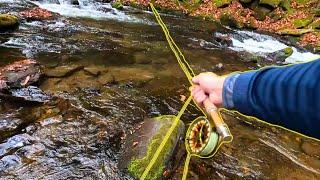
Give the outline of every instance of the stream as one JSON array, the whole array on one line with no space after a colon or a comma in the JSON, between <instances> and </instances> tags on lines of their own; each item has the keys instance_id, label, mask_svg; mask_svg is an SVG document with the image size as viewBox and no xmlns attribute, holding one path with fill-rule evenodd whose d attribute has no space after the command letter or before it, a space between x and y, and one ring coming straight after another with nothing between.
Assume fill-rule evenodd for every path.
<instances>
[{"instance_id":1,"label":"stream","mask_svg":"<svg viewBox=\"0 0 320 180\"><path fill-rule=\"evenodd\" d=\"M128 173L119 170L118 163L125 137L132 133L134 126L147 118L167 114L176 114L182 106L182 97L188 96L188 82L168 46L160 27L156 22L151 12L129 7L119 10L112 8L110 4L88 0L79 0L78 5L74 5L68 0L47 0L39 1L19 0L0 0L0 13L16 13L38 6L56 14L50 20L22 22L16 31L0 34L0 67L20 59L31 58L37 60L43 67L46 76L39 85L41 89L55 97L47 103L16 102L5 100L0 100L0 179L133 179ZM189 179L320 179L320 142L299 135L277 127L273 127L244 117L237 113L223 112L224 120L229 126L234 138L233 142L222 147L215 157L208 159L193 158L190 164ZM243 61L243 52L252 53L270 53L290 46L288 42L277 37L250 31L239 31L223 27L216 23L176 14L161 14L170 31L172 36L180 47L196 73L211 71L221 75L237 71L244 71L258 68L257 63ZM286 59L286 63L296 63L312 60L320 56L296 47L292 55ZM174 165L169 179L181 179L186 151L182 148L173 159ZM187 124L201 114L193 104L188 109L182 119ZM215 33L231 36L232 45L222 44L214 39Z\"/></svg>"}]
</instances>

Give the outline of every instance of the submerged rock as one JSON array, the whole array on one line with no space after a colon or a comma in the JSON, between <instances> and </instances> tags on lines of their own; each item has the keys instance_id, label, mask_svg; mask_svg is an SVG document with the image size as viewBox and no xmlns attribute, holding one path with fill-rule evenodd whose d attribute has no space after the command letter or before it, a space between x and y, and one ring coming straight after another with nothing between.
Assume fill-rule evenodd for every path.
<instances>
[{"instance_id":1,"label":"submerged rock","mask_svg":"<svg viewBox=\"0 0 320 180\"><path fill-rule=\"evenodd\" d=\"M149 119L145 121L137 127L135 132L127 137L125 144L124 151L121 159L120 166L121 169L127 169L135 178L139 178L145 170L162 141L168 130L171 126L173 122L175 116L160 116L160 117ZM147 177L147 179L158 179L162 176L163 172L169 161L177 145L180 138L184 131L184 125L182 121L179 121L179 125L174 131L157 160Z\"/></svg>"},{"instance_id":2,"label":"submerged rock","mask_svg":"<svg viewBox=\"0 0 320 180\"><path fill-rule=\"evenodd\" d=\"M12 15L6 14L0 14L0 32L1 32L12 30L19 26L19 21L17 17Z\"/></svg>"}]
</instances>

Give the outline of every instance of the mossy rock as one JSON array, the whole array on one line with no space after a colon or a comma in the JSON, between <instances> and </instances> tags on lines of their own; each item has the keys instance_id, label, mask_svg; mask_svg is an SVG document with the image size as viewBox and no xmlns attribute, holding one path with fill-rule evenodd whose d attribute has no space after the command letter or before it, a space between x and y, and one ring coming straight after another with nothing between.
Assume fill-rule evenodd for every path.
<instances>
[{"instance_id":1,"label":"mossy rock","mask_svg":"<svg viewBox=\"0 0 320 180\"><path fill-rule=\"evenodd\" d=\"M0 14L0 31L7 31L15 29L19 25L19 21L17 17L12 15L6 14Z\"/></svg>"},{"instance_id":2,"label":"mossy rock","mask_svg":"<svg viewBox=\"0 0 320 180\"><path fill-rule=\"evenodd\" d=\"M320 29L320 19L318 19L316 20L309 25L308 27L312 28L313 29Z\"/></svg>"},{"instance_id":3,"label":"mossy rock","mask_svg":"<svg viewBox=\"0 0 320 180\"><path fill-rule=\"evenodd\" d=\"M241 3L251 3L253 1L251 0L240 0Z\"/></svg>"},{"instance_id":4,"label":"mossy rock","mask_svg":"<svg viewBox=\"0 0 320 180\"><path fill-rule=\"evenodd\" d=\"M225 13L221 15L220 18L220 23L223 25L228 26L234 28L243 28L244 26L244 24L236 20L236 18L234 18L232 14L226 13Z\"/></svg>"},{"instance_id":5,"label":"mossy rock","mask_svg":"<svg viewBox=\"0 0 320 180\"><path fill-rule=\"evenodd\" d=\"M279 30L278 33L278 34L285 35L300 36L307 33L311 32L315 32L314 31L313 29L281 29L283 30Z\"/></svg>"},{"instance_id":6,"label":"mossy rock","mask_svg":"<svg viewBox=\"0 0 320 180\"><path fill-rule=\"evenodd\" d=\"M320 8L316 8L314 11L315 16L320 17Z\"/></svg>"},{"instance_id":7,"label":"mossy rock","mask_svg":"<svg viewBox=\"0 0 320 180\"><path fill-rule=\"evenodd\" d=\"M282 0L280 4L280 5L284 10L291 11L292 9L291 4L291 0Z\"/></svg>"},{"instance_id":8,"label":"mossy rock","mask_svg":"<svg viewBox=\"0 0 320 180\"><path fill-rule=\"evenodd\" d=\"M270 6L274 8L278 7L281 2L281 0L260 0L259 3L260 4L266 5Z\"/></svg>"},{"instance_id":9,"label":"mossy rock","mask_svg":"<svg viewBox=\"0 0 320 180\"><path fill-rule=\"evenodd\" d=\"M169 115L167 116L162 116L155 118L148 119L138 126L136 126L140 128L131 135L128 136L125 143L124 152L121 158L119 163L120 169L126 169L132 176L136 178L140 178L156 152L169 129L174 122L175 116ZM150 179L155 180L161 178L165 168L168 165L181 136L183 135L184 131L184 123L179 120L179 124L173 132L168 141L161 152L156 162L153 166L146 179Z\"/></svg>"},{"instance_id":10,"label":"mossy rock","mask_svg":"<svg viewBox=\"0 0 320 180\"><path fill-rule=\"evenodd\" d=\"M112 3L111 6L116 9L121 10L123 9L123 5L120 1L116 1Z\"/></svg>"},{"instance_id":11,"label":"mossy rock","mask_svg":"<svg viewBox=\"0 0 320 180\"><path fill-rule=\"evenodd\" d=\"M228 6L232 1L233 0L215 0L213 1L215 5L215 6L219 8L222 7Z\"/></svg>"},{"instance_id":12,"label":"mossy rock","mask_svg":"<svg viewBox=\"0 0 320 180\"><path fill-rule=\"evenodd\" d=\"M301 19L297 19L293 21L293 24L295 28L302 28L308 26L311 22L312 24L312 22L314 18L314 16L310 15L312 16L309 16L305 18Z\"/></svg>"},{"instance_id":13,"label":"mossy rock","mask_svg":"<svg viewBox=\"0 0 320 180\"><path fill-rule=\"evenodd\" d=\"M265 20L266 16L268 16L268 15L272 10L268 8L262 6L258 6L253 9L254 13L254 17L258 20L262 21Z\"/></svg>"}]
</instances>

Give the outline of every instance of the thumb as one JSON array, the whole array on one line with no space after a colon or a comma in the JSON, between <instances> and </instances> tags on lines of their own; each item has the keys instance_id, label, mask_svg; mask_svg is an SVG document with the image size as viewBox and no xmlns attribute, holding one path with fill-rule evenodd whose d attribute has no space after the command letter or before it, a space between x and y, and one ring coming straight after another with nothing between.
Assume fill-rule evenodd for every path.
<instances>
[{"instance_id":1,"label":"thumb","mask_svg":"<svg viewBox=\"0 0 320 180\"><path fill-rule=\"evenodd\" d=\"M199 84L200 79L199 76L200 75L196 76L192 78L192 82L195 84Z\"/></svg>"}]
</instances>

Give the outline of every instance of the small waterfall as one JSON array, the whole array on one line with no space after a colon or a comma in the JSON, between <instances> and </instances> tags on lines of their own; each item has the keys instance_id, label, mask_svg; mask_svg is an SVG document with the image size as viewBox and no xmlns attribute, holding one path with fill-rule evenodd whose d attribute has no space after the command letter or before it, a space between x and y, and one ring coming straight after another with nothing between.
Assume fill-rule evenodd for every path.
<instances>
[{"instance_id":1,"label":"small waterfall","mask_svg":"<svg viewBox=\"0 0 320 180\"><path fill-rule=\"evenodd\" d=\"M59 14L63 16L72 17L82 17L91 18L99 20L103 20L112 19L120 21L124 21L136 23L143 23L143 20L139 19L136 18L126 14L123 12L111 7L110 3L104 3L98 2L94 0L42 0L38 1L30 1L32 2L40 7Z\"/></svg>"}]
</instances>

